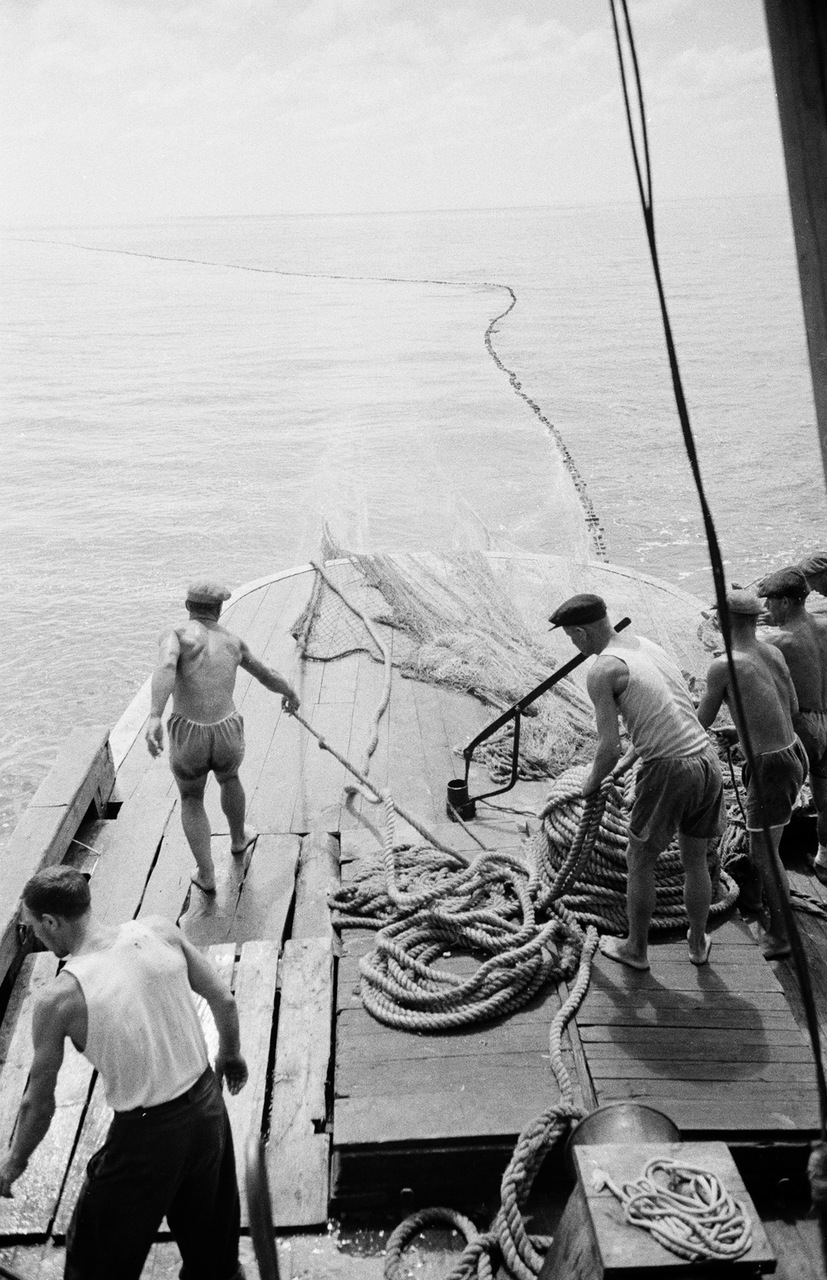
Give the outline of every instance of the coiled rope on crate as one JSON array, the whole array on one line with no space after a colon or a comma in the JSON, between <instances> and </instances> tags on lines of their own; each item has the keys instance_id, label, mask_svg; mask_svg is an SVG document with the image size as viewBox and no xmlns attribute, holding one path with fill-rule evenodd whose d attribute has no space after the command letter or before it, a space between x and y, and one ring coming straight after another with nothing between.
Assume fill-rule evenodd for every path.
<instances>
[{"instance_id":1,"label":"coiled rope on crate","mask_svg":"<svg viewBox=\"0 0 827 1280\"><path fill-rule=\"evenodd\" d=\"M751 1222L742 1205L732 1197L714 1173L668 1158L655 1158L648 1162L637 1180L619 1186L602 1170L595 1171L593 1182L596 1191L606 1187L621 1201L626 1221L649 1232L667 1250L688 1261L733 1261L749 1251L752 1243Z\"/></svg>"}]
</instances>

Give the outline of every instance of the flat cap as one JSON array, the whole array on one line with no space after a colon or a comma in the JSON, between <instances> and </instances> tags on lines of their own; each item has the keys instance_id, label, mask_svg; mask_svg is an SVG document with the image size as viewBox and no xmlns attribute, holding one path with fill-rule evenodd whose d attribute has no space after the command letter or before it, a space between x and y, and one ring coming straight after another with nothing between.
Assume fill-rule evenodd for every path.
<instances>
[{"instance_id":1,"label":"flat cap","mask_svg":"<svg viewBox=\"0 0 827 1280\"><path fill-rule=\"evenodd\" d=\"M805 599L809 592L809 586L805 574L801 568L794 566L788 566L768 575L759 582L756 589L759 596L767 598L792 598L800 601Z\"/></svg>"},{"instance_id":2,"label":"flat cap","mask_svg":"<svg viewBox=\"0 0 827 1280\"><path fill-rule=\"evenodd\" d=\"M799 567L805 575L816 574L821 574L827 572L827 552L818 552L813 554L799 563Z\"/></svg>"},{"instance_id":3,"label":"flat cap","mask_svg":"<svg viewBox=\"0 0 827 1280\"><path fill-rule=\"evenodd\" d=\"M224 586L210 579L198 579L188 586L186 599L190 602L200 604L211 604L222 603L230 598L231 592Z\"/></svg>"},{"instance_id":4,"label":"flat cap","mask_svg":"<svg viewBox=\"0 0 827 1280\"><path fill-rule=\"evenodd\" d=\"M581 626L601 620L607 616L607 607L605 601L599 596L588 593L582 593L571 597L562 603L550 616L548 620L552 625L551 629L567 626Z\"/></svg>"},{"instance_id":5,"label":"flat cap","mask_svg":"<svg viewBox=\"0 0 827 1280\"><path fill-rule=\"evenodd\" d=\"M763 607L758 596L751 591L743 589L733 589L727 593L726 598L727 605L730 613L741 615L752 615L757 616L762 613Z\"/></svg>"}]
</instances>

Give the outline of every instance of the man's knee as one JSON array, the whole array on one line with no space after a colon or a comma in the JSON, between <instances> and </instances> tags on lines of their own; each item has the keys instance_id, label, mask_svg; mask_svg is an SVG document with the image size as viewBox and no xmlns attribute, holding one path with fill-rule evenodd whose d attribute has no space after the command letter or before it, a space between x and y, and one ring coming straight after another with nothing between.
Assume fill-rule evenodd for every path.
<instances>
[{"instance_id":1,"label":"man's knee","mask_svg":"<svg viewBox=\"0 0 827 1280\"><path fill-rule=\"evenodd\" d=\"M630 834L628 841L626 856L628 870L633 871L638 870L647 872L653 870L658 858L663 851L663 847L640 839Z\"/></svg>"},{"instance_id":2,"label":"man's knee","mask_svg":"<svg viewBox=\"0 0 827 1280\"><path fill-rule=\"evenodd\" d=\"M174 774L177 786L182 799L189 800L200 800L204 797L208 775L206 774L194 779L184 778Z\"/></svg>"}]
</instances>

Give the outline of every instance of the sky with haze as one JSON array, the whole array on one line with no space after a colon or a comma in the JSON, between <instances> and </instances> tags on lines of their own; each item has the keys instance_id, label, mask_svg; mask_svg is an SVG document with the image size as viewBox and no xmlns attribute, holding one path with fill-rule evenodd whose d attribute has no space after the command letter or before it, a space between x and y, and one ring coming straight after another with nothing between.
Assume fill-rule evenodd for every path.
<instances>
[{"instance_id":1,"label":"sky with haze","mask_svg":"<svg viewBox=\"0 0 827 1280\"><path fill-rule=\"evenodd\" d=\"M617 202L636 198L607 0L181 0L0 0L0 220L7 225L124 224L154 217L212 215L315 214ZM629 0L646 97L657 199L782 193L786 188L762 0Z\"/></svg>"}]
</instances>

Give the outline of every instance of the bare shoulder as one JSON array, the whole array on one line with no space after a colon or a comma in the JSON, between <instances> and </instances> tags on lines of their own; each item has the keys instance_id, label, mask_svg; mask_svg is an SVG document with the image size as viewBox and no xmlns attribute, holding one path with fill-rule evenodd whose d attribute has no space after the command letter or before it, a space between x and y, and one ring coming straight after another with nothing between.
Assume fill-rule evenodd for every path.
<instances>
[{"instance_id":1,"label":"bare shoulder","mask_svg":"<svg viewBox=\"0 0 827 1280\"><path fill-rule=\"evenodd\" d=\"M50 984L41 988L34 997L33 1016L36 1025L48 1027L50 1034L55 1037L68 1034L68 1028L74 1016L84 1008L83 996L77 981L68 973L60 972Z\"/></svg>"},{"instance_id":2,"label":"bare shoulder","mask_svg":"<svg viewBox=\"0 0 827 1280\"><path fill-rule=\"evenodd\" d=\"M785 650L789 652L795 646L788 643L783 643L779 641L779 643L763 642L760 651L762 657L779 671L787 671L787 666L784 655Z\"/></svg>"}]
</instances>

